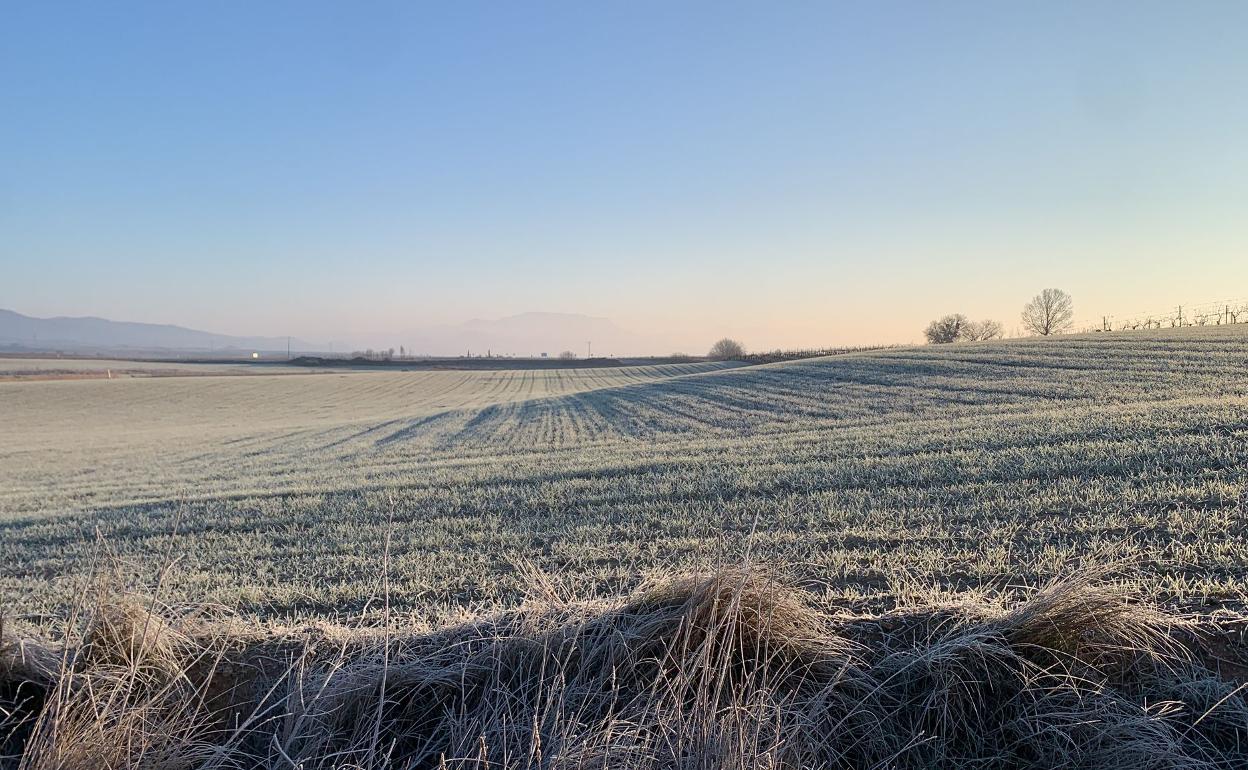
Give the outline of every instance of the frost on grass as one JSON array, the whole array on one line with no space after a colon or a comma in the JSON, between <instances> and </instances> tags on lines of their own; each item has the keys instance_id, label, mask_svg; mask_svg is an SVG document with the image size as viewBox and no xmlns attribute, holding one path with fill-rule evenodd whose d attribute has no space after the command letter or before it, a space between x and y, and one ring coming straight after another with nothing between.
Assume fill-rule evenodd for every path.
<instances>
[{"instance_id":1,"label":"frost on grass","mask_svg":"<svg viewBox=\"0 0 1248 770\"><path fill-rule=\"evenodd\" d=\"M5 441L0 442L0 605L27 630L0 632L0 704L6 765L29 768L552 767L1243 767L1248 575L1248 326L895 349L731 369L664 368L532 373L418 373L0 383ZM173 556L160 596L192 611L151 613L145 604L100 601L85 620L70 613L101 549L118 560L127 579L151 586ZM642 585L644 575L708 574L743 552L780 570L798 591L746 574ZM1042 584L1076 564L1138 567L1116 581L1065 581L1035 595L1016 586ZM389 602L378 627L378 556L385 552ZM527 562L548 578L537 603Z\"/></svg>"},{"instance_id":2,"label":"frost on grass","mask_svg":"<svg viewBox=\"0 0 1248 770\"><path fill-rule=\"evenodd\" d=\"M513 567L523 557L570 585L607 597L633 588L639 574L710 569L747 536L760 559L804 570L856 610L882 611L896 602L892 587L907 573L931 577L951 589L991 588L1007 581L1038 583L1080 561L1143 563L1140 586L1155 602L1190 611L1248 605L1248 325L874 351L717 371L651 367L563 372L446 372L133 380L0 384L5 434L0 455L0 598L22 616L60 617L74 598L73 579L87 571L99 537L147 583L177 524L178 579L168 587L171 601L215 601L272 619L355 615L365 606L375 583L377 553L391 528L397 608L444 620L465 606L514 606L526 588Z\"/></svg>"},{"instance_id":3,"label":"frost on grass","mask_svg":"<svg viewBox=\"0 0 1248 770\"><path fill-rule=\"evenodd\" d=\"M1052 584L1013 606L968 599L913 606L882 616L845 615L820 606L813 595L740 568L650 585L621 600L585 602L539 601L444 628L417 632L403 627L257 626L192 614L161 618L132 603L107 603L93 610L81 636L61 646L6 635L0 662L6 766L32 768L508 768L833 767L1232 768L1248 764L1248 705L1233 666L1224 668L1206 640L1215 629L1212 619L1176 618L1143 604L1123 589L1075 578Z\"/></svg>"}]
</instances>

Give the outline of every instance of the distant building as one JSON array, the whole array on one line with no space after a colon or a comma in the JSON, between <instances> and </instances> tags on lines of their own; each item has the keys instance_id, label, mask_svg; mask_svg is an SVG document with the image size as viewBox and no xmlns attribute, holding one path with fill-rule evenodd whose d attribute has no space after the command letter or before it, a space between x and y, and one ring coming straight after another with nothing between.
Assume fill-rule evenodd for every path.
<instances>
[{"instance_id":1,"label":"distant building","mask_svg":"<svg viewBox=\"0 0 1248 770\"><path fill-rule=\"evenodd\" d=\"M546 358L548 357L548 353L546 352L542 352L540 355L541 358Z\"/></svg>"}]
</instances>

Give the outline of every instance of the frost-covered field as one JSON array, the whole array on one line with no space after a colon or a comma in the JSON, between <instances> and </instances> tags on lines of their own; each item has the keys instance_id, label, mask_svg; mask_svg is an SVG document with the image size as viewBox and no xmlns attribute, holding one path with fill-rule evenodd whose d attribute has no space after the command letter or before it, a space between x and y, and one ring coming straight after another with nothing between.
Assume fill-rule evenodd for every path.
<instances>
[{"instance_id":1,"label":"frost-covered field","mask_svg":"<svg viewBox=\"0 0 1248 770\"><path fill-rule=\"evenodd\" d=\"M0 356L0 380L23 379L85 378L178 376L255 374L258 370L255 365L235 362L191 362L175 360L146 361L97 358L61 358L53 357L27 358ZM305 367L265 363L264 373L306 374L311 370Z\"/></svg>"},{"instance_id":2,"label":"frost-covered field","mask_svg":"<svg viewBox=\"0 0 1248 770\"><path fill-rule=\"evenodd\" d=\"M739 560L745 549L835 604L873 610L933 587L989 590L1042 580L1082 562L1142 569L1141 586L1159 600L1187 607L1248 604L1248 326L897 349L745 368L705 364L561 371L335 373L295 377L221 377L0 383L0 598L29 617L57 612L99 548L115 555L145 583L169 549L178 559L163 589L173 599L213 600L266 616L357 613L375 593L388 529L392 595L396 608L432 617L518 601L539 569L571 596L607 595L632 587L645 575Z\"/></svg>"}]
</instances>

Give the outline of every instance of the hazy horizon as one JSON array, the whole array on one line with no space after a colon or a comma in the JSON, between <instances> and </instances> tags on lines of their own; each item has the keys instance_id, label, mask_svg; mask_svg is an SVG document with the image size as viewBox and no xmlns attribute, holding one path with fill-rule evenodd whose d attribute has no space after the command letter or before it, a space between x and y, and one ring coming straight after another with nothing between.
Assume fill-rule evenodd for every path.
<instances>
[{"instance_id":1,"label":"hazy horizon","mask_svg":"<svg viewBox=\"0 0 1248 770\"><path fill-rule=\"evenodd\" d=\"M497 318L480 318L376 332L336 332L320 338L264 331L223 332L219 328L190 326L174 321L137 321L131 318L107 318L93 315L65 314L37 317L9 308L0 308L39 320L101 320L116 323L153 324L224 337L266 339L271 342L261 350L285 349L287 341L293 340L295 352L344 354L368 350L405 349L410 356L446 356L487 354L527 357L569 350L578 356L636 357L704 354L717 337L702 337L646 334L619 324L609 317L574 313L528 311ZM780 349L802 349L883 345L915 345L925 343L919 330L907 339L878 339L833 343L824 340L803 344L762 344L741 340L747 350L758 352ZM1158 323L1166 323L1181 309L1188 324L1192 322L1191 310L1202 306L1187 304L1128 314L1136 320L1149 315ZM1011 338L1031 336L1019 323L1003 324L1003 337ZM1231 306L1241 316L1248 308L1248 298L1242 298ZM171 350L193 350L204 346L164 345ZM78 350L49 342L45 350ZM130 342L103 346L117 350L133 346ZM18 341L6 336L0 327L0 344ZM1077 324L1066 331L1076 333L1090 330ZM586 323L594 330L586 334Z\"/></svg>"},{"instance_id":2,"label":"hazy horizon","mask_svg":"<svg viewBox=\"0 0 1248 770\"><path fill-rule=\"evenodd\" d=\"M176 325L234 335L399 339L406 331L538 311L604 317L670 351L733 335L753 349L919 342L926 322L949 311L998 320L1011 332L1024 302L1049 285L1069 291L1080 323L1248 296L1248 50L1242 44L1248 5L1209 3L1096 3L815 6L659 4L428 7L316 3L175 7L160 3L9 8L0 59L6 120L0 123L0 306L33 316L85 316Z\"/></svg>"}]
</instances>

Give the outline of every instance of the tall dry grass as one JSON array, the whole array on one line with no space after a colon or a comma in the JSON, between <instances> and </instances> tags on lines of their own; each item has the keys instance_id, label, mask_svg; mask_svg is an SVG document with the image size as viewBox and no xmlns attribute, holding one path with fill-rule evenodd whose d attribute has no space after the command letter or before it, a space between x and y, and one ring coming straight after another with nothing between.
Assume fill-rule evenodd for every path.
<instances>
[{"instance_id":1,"label":"tall dry grass","mask_svg":"<svg viewBox=\"0 0 1248 770\"><path fill-rule=\"evenodd\" d=\"M1124 590L1078 577L1050 585L1013 608L973 602L917 607L883 616L851 618L817 606L812 596L747 569L657 584L613 603L564 602L554 596L442 630L417 632L396 624L356 630L320 624L296 628L261 627L201 613L174 613L123 600L100 602L61 644L24 638L6 627L0 652L0 697L4 766L34 770L92 768L721 768L1227 768L1248 766L1248 707L1230 647L1210 655L1210 622L1174 618L1136 602Z\"/></svg>"}]
</instances>

